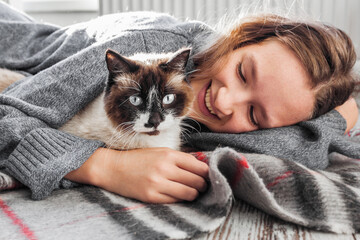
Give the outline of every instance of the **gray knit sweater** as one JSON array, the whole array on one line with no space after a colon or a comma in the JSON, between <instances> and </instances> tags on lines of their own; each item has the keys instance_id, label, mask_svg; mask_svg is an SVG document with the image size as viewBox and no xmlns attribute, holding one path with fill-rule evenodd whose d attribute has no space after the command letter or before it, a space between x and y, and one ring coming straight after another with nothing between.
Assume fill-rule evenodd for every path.
<instances>
[{"instance_id":1,"label":"gray knit sweater","mask_svg":"<svg viewBox=\"0 0 360 240\"><path fill-rule=\"evenodd\" d=\"M111 48L125 55L130 55L136 52L165 52L174 51L181 47L190 46L196 50L211 32L211 29L199 22L181 22L167 15L152 13L124 13L105 16L88 22L64 28L35 22L30 18L0 2L0 66L29 73L28 77L11 86L0 95L0 167L30 188L34 199L41 199L47 196L55 189L61 187L69 187L74 184L63 178L66 174L82 165L98 147L104 146L102 142L82 139L57 130L61 126L103 91L107 73L104 57L105 49ZM350 149L355 157L360 157L360 151L358 146L341 137L346 126L345 121L335 110L318 119L302 123L295 126L241 134L194 133L187 140L189 145L199 149L211 150L219 146L230 146L239 151L263 153L300 162L312 168L325 168L328 163L327 154L332 151L343 152Z\"/></svg>"}]
</instances>

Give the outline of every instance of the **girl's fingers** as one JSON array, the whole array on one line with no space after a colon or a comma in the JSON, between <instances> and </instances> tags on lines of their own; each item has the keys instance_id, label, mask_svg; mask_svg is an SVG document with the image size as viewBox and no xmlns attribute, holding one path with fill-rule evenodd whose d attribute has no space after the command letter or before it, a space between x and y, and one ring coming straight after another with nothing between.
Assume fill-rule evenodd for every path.
<instances>
[{"instance_id":1,"label":"girl's fingers","mask_svg":"<svg viewBox=\"0 0 360 240\"><path fill-rule=\"evenodd\" d=\"M177 169L175 173L171 174L168 178L172 181L177 182L179 183L195 189L200 192L204 192L206 190L207 186L207 184L204 178L198 175L183 169L179 168L180 169Z\"/></svg>"},{"instance_id":2,"label":"girl's fingers","mask_svg":"<svg viewBox=\"0 0 360 240\"><path fill-rule=\"evenodd\" d=\"M183 154L187 154L182 157L183 158L178 158L176 162L177 166L187 171L191 172L200 176L204 178L207 178L209 168L207 164L198 160L193 156L189 154L185 153Z\"/></svg>"},{"instance_id":3,"label":"girl's fingers","mask_svg":"<svg viewBox=\"0 0 360 240\"><path fill-rule=\"evenodd\" d=\"M195 189L180 183L172 181L167 181L162 185L163 189L159 189L159 192L165 195L167 195L171 198L189 201L193 201L199 194L197 190Z\"/></svg>"},{"instance_id":4,"label":"girl's fingers","mask_svg":"<svg viewBox=\"0 0 360 240\"><path fill-rule=\"evenodd\" d=\"M149 199L142 200L145 202L154 203L162 204L173 203L174 203L182 201L182 199L178 199L166 194L158 193L156 195Z\"/></svg>"}]
</instances>

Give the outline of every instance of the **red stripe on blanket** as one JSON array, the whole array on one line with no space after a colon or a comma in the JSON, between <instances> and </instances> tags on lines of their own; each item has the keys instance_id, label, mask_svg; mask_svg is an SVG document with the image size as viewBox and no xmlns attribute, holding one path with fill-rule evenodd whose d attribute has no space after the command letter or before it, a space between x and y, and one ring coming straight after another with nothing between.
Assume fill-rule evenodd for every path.
<instances>
[{"instance_id":1,"label":"red stripe on blanket","mask_svg":"<svg viewBox=\"0 0 360 240\"><path fill-rule=\"evenodd\" d=\"M37 239L34 234L22 221L10 208L0 197L0 208L5 214L9 218L13 221L13 224L19 226L23 234L29 239L33 240Z\"/></svg>"},{"instance_id":2,"label":"red stripe on blanket","mask_svg":"<svg viewBox=\"0 0 360 240\"><path fill-rule=\"evenodd\" d=\"M345 134L349 137L356 137L360 135L360 129L359 128L357 129L353 129L349 131L346 133ZM355 133L355 134L352 133L356 132Z\"/></svg>"},{"instance_id":3,"label":"red stripe on blanket","mask_svg":"<svg viewBox=\"0 0 360 240\"><path fill-rule=\"evenodd\" d=\"M238 182L239 182L242 177L243 173L243 169L245 168L249 168L248 162L244 156L238 155L241 157L238 159L236 159L237 169L236 168L236 173L231 182L231 186L233 189Z\"/></svg>"},{"instance_id":4,"label":"red stripe on blanket","mask_svg":"<svg viewBox=\"0 0 360 240\"><path fill-rule=\"evenodd\" d=\"M201 152L195 152L193 153L192 153L194 157L203 162L207 164L208 164L208 159L205 153Z\"/></svg>"},{"instance_id":5,"label":"red stripe on blanket","mask_svg":"<svg viewBox=\"0 0 360 240\"><path fill-rule=\"evenodd\" d=\"M290 176L295 172L293 171L288 171L283 174L283 175L276 177L274 181L270 183L269 183L265 186L268 188L270 188L274 186L280 182L282 180Z\"/></svg>"}]
</instances>

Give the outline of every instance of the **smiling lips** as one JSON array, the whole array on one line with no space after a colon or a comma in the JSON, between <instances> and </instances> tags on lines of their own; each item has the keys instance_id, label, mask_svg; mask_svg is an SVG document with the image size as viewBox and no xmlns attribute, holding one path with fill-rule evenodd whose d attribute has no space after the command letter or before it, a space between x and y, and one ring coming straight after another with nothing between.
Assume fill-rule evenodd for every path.
<instances>
[{"instance_id":1,"label":"smiling lips","mask_svg":"<svg viewBox=\"0 0 360 240\"><path fill-rule=\"evenodd\" d=\"M200 89L199 93L197 97L197 100L200 112L204 115L213 119L218 119L219 121L219 117L216 114L215 110L212 106L211 101L212 101L211 96L211 92L210 88L211 86L211 82L210 82L206 84L205 84L201 90Z\"/></svg>"},{"instance_id":2,"label":"smiling lips","mask_svg":"<svg viewBox=\"0 0 360 240\"><path fill-rule=\"evenodd\" d=\"M209 87L206 91L205 98L205 105L209 111L210 113L215 115L215 113L212 108L210 101L210 85Z\"/></svg>"}]
</instances>

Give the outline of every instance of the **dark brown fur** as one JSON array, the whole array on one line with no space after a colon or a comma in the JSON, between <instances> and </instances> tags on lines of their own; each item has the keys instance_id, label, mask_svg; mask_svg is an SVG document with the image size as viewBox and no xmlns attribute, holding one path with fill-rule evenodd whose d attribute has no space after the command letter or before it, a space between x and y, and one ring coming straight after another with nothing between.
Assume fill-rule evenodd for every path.
<instances>
[{"instance_id":1,"label":"dark brown fur","mask_svg":"<svg viewBox=\"0 0 360 240\"><path fill-rule=\"evenodd\" d=\"M135 107L129 103L128 98L132 95L139 95L142 99L146 99L152 87L156 86L160 99L171 93L176 94L176 100L172 103L168 105L164 105L160 106L156 105L152 106L153 110L163 113L171 109L176 117L180 117L186 115L193 99L193 93L189 85L185 79L172 84L169 84L170 79L178 74L180 70L176 66L177 62L172 65L167 65L168 59L152 60L150 65L146 65L138 61L126 58L126 61L130 63L131 66L121 66L122 69L126 68L126 70L121 70L119 66L109 66L109 78L105 96L105 108L109 118L113 123L115 127L122 123L134 119L138 112L139 111L145 111L148 106L144 105ZM115 57L108 55L108 65L112 65L109 62L109 58ZM130 79L133 81L126 81L125 79ZM124 79L123 81L118 79Z\"/></svg>"}]
</instances>

